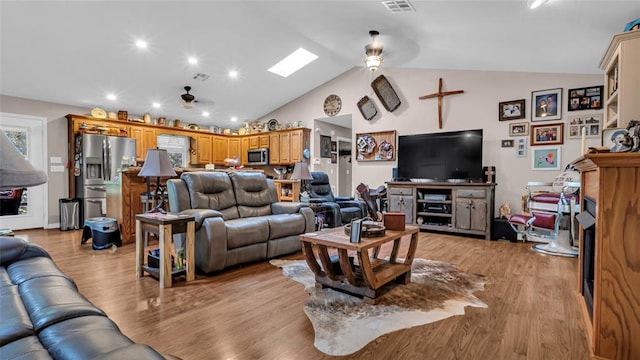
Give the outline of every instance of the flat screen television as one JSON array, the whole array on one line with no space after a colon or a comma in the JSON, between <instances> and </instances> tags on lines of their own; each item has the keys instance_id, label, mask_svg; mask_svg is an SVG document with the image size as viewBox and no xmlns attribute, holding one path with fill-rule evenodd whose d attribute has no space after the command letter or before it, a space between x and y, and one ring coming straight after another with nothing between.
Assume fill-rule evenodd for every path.
<instances>
[{"instance_id":1,"label":"flat screen television","mask_svg":"<svg viewBox=\"0 0 640 360\"><path fill-rule=\"evenodd\" d=\"M481 181L483 177L482 152L483 146L483 129L462 131L399 136L398 149L398 180L421 179L439 181Z\"/></svg>"}]
</instances>

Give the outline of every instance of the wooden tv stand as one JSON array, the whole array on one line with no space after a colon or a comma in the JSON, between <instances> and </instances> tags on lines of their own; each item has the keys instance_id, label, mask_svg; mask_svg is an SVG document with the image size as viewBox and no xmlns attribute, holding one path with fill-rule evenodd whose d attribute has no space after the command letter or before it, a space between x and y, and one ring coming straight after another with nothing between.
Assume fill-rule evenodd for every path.
<instances>
[{"instance_id":1,"label":"wooden tv stand","mask_svg":"<svg viewBox=\"0 0 640 360\"><path fill-rule=\"evenodd\" d=\"M494 212L494 202L495 184L478 183L408 182L387 182L389 211L399 211L405 213L405 223L418 226L421 230L431 230L465 234L480 235L487 239L491 239L491 224Z\"/></svg>"}]
</instances>

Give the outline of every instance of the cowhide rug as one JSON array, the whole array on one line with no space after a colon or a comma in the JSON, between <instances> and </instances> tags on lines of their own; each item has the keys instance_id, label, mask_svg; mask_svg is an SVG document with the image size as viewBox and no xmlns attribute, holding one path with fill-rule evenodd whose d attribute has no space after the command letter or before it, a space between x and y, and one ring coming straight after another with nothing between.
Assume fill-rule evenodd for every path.
<instances>
[{"instance_id":1,"label":"cowhide rug","mask_svg":"<svg viewBox=\"0 0 640 360\"><path fill-rule=\"evenodd\" d=\"M377 305L367 304L360 298L330 289L316 289L314 276L304 260L272 260L271 264L283 269L284 275L303 284L310 297L304 307L304 312L311 321L315 332L315 345L318 350L330 355L347 355L357 351L376 338L384 334L398 330L435 322L456 315L463 315L465 306L481 307L486 308L486 304L474 296L473 292L484 289L485 280L483 276L463 273L457 270L453 264L416 258L412 266L411 283L406 285L397 285L384 294Z\"/></svg>"}]
</instances>

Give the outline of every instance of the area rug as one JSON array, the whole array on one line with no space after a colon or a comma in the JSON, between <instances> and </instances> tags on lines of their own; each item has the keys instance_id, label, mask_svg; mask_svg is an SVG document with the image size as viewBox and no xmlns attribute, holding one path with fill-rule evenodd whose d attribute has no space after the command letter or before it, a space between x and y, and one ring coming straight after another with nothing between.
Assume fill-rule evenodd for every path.
<instances>
[{"instance_id":1,"label":"area rug","mask_svg":"<svg viewBox=\"0 0 640 360\"><path fill-rule=\"evenodd\" d=\"M272 260L271 264L281 268L284 275L304 285L310 297L304 307L304 312L312 323L315 333L314 345L318 350L330 355L347 355L357 351L381 335L401 329L432 323L456 315L463 315L465 306L487 308L486 304L472 294L483 289L486 282L484 276L464 273L456 269L455 265L449 263L416 258L412 266L411 283L404 285L396 285L383 295L376 305L367 304L360 298L330 289L316 289L314 275L304 260Z\"/></svg>"}]
</instances>

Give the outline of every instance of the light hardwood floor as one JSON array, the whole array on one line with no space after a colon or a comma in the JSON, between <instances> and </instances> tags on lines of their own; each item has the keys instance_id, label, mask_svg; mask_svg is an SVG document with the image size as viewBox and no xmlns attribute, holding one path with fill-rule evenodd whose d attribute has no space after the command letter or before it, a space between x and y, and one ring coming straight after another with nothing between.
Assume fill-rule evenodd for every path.
<instances>
[{"instance_id":1,"label":"light hardwood floor","mask_svg":"<svg viewBox=\"0 0 640 360\"><path fill-rule=\"evenodd\" d=\"M308 296L301 285L284 277L280 270L266 261L224 271L213 276L199 275L194 282L175 281L173 288L159 289L157 281L147 276L139 280L135 278L135 245L129 244L115 250L93 251L90 245L80 245L81 231L30 230L15 232L18 236L38 244L48 250L60 268L74 279L83 295L108 314L128 337L137 342L149 344L161 352L189 359L331 359L313 347L314 334L311 324L302 311ZM423 326L398 331L380 337L355 354L344 358L367 359L587 359L589 354L585 327L577 296L577 260L541 255L530 250L531 244L492 241L422 232L415 257L446 261L456 264L460 270L487 276L485 291L476 292L476 296L488 304L488 309L466 307L466 314ZM285 258L303 259L299 253Z\"/></svg>"}]
</instances>

